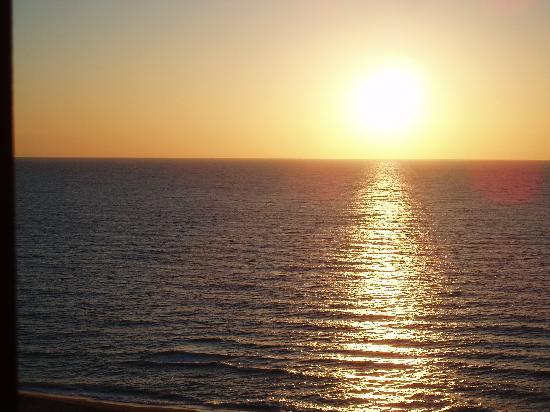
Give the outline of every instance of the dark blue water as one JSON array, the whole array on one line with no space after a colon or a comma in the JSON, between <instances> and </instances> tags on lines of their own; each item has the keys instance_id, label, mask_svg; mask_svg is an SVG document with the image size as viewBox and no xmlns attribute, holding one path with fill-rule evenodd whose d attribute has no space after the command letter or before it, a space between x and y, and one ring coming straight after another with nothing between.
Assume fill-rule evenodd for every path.
<instances>
[{"instance_id":1,"label":"dark blue water","mask_svg":"<svg viewBox=\"0 0 550 412\"><path fill-rule=\"evenodd\" d=\"M550 409L550 162L412 162L201 160L18 160L16 165L19 371L21 388L135 402L176 404L243 410L472 410L541 411Z\"/></svg>"}]
</instances>

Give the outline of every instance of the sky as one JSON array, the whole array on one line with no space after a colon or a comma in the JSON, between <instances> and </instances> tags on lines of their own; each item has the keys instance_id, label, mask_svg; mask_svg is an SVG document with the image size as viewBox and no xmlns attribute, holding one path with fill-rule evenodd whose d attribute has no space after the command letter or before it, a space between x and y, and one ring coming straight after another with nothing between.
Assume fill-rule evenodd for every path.
<instances>
[{"instance_id":1,"label":"sky","mask_svg":"<svg viewBox=\"0 0 550 412\"><path fill-rule=\"evenodd\" d=\"M34 157L376 158L467 159L550 159L550 1L522 0L390 0L386 1L270 0L158 0L14 0L14 92L15 156ZM393 135L359 125L353 118L379 116L378 112L361 111L353 97L386 67L398 67L418 80L423 95L421 110L416 110L414 122ZM394 99L384 103L384 89L374 94L373 106L387 107L388 122L400 122L397 111L408 86L398 87Z\"/></svg>"}]
</instances>

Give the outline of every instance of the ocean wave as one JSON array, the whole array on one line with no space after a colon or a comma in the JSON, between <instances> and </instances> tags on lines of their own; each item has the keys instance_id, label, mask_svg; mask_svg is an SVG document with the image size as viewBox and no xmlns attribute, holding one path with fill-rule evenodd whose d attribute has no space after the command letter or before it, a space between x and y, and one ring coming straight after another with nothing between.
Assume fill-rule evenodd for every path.
<instances>
[{"instance_id":1,"label":"ocean wave","mask_svg":"<svg viewBox=\"0 0 550 412\"><path fill-rule=\"evenodd\" d=\"M235 401L231 402L217 401L210 401L205 403L206 405L211 407L215 409L227 409L232 410L243 411L274 412L282 412L291 411L294 409L289 409L287 405L283 402L267 401Z\"/></svg>"},{"instance_id":2,"label":"ocean wave","mask_svg":"<svg viewBox=\"0 0 550 412\"><path fill-rule=\"evenodd\" d=\"M241 358L228 355L177 351L170 351L144 357L138 360L133 360L125 362L127 364L145 368L182 368L200 370L226 370L224 371L248 375L280 376L291 377L303 377L307 376L310 379L322 378L322 374L310 372L289 367L284 367L266 366L266 364L275 364L274 359L258 358L258 361L263 361L263 365L256 362L252 362L248 359L245 363L245 358ZM280 362L286 359L276 359Z\"/></svg>"},{"instance_id":3,"label":"ocean wave","mask_svg":"<svg viewBox=\"0 0 550 412\"><path fill-rule=\"evenodd\" d=\"M480 364L475 364L467 362L442 360L439 364L451 369L459 370L470 375L484 375L492 377L499 376L503 376L515 379L527 379L546 380L550 379L550 369L543 369L523 367L515 367L511 365L504 365L500 363Z\"/></svg>"},{"instance_id":4,"label":"ocean wave","mask_svg":"<svg viewBox=\"0 0 550 412\"><path fill-rule=\"evenodd\" d=\"M130 385L120 384L96 383L85 382L71 383L66 382L62 383L55 383L37 380L27 380L19 383L19 390L40 392L52 394L78 396L86 396L96 399L126 402L132 400L138 400L144 403L149 403L162 401L167 402L186 402L191 399L182 394L158 390L149 387L146 389L140 389Z\"/></svg>"},{"instance_id":5,"label":"ocean wave","mask_svg":"<svg viewBox=\"0 0 550 412\"><path fill-rule=\"evenodd\" d=\"M302 363L311 365L330 366L334 368L341 368L357 370L370 370L374 369L379 370L387 370L408 369L412 367L412 365L406 363L388 362L366 359L356 359L358 360L351 359L329 358L316 358L312 359L305 359Z\"/></svg>"},{"instance_id":6,"label":"ocean wave","mask_svg":"<svg viewBox=\"0 0 550 412\"><path fill-rule=\"evenodd\" d=\"M168 364L173 363L197 363L217 361L231 358L229 355L217 353L208 353L174 350L166 351L151 353L145 356L145 359L155 362Z\"/></svg>"}]
</instances>

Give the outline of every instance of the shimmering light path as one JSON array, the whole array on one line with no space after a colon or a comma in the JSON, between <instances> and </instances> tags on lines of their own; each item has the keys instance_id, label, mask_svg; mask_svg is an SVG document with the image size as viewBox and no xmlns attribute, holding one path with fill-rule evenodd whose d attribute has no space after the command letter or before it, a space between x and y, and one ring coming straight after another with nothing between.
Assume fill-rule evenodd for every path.
<instances>
[{"instance_id":1,"label":"shimmering light path","mask_svg":"<svg viewBox=\"0 0 550 412\"><path fill-rule=\"evenodd\" d=\"M350 353L340 358L351 365L367 364L368 368L352 368L344 372L347 396L364 400L359 404L349 408L360 410L366 406L379 408L406 407L429 400L432 405L445 404L446 396L435 388L442 386L436 369L429 361L434 355L427 346L437 338L436 334L419 330L414 325L432 310L429 306L437 299L440 277L440 264L436 251L427 234L420 215L422 211L408 193L407 186L400 171L392 163L382 163L367 177L358 191L353 206L354 219L349 231L350 242L338 259L352 264L354 269L344 274L348 283L345 287L351 307L347 312L357 319L365 319L354 323L355 330L347 336L341 348Z\"/></svg>"}]
</instances>

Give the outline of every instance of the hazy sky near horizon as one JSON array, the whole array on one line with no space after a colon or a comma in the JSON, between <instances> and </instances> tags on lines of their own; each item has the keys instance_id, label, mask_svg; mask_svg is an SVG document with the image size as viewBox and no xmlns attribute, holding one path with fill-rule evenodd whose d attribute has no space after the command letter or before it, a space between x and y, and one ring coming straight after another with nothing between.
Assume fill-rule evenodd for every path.
<instances>
[{"instance_id":1,"label":"hazy sky near horizon","mask_svg":"<svg viewBox=\"0 0 550 412\"><path fill-rule=\"evenodd\" d=\"M16 156L153 157L446 158L550 159L550 1L534 0L328 1L242 0L158 1L136 0L14 0L14 107ZM349 120L349 96L360 82L388 62L404 62L421 75L427 99L418 125L394 141L354 127Z\"/></svg>"}]
</instances>

